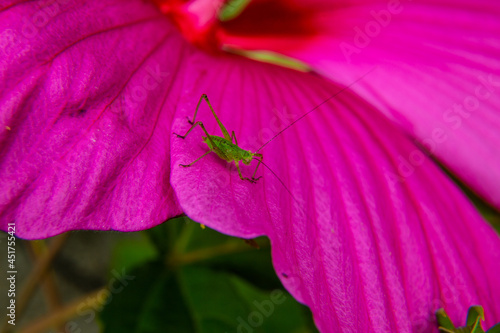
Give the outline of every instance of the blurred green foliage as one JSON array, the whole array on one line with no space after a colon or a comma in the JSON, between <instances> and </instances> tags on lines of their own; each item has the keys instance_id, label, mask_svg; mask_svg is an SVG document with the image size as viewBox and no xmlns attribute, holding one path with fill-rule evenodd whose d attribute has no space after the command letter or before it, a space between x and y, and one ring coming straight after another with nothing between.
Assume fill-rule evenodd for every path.
<instances>
[{"instance_id":1,"label":"blurred green foliage","mask_svg":"<svg viewBox=\"0 0 500 333\"><path fill-rule=\"evenodd\" d=\"M481 325L481 321L485 321L484 309L480 306L476 305L469 308L466 321L466 325L457 328L451 320L446 313L444 309L440 309L436 311L436 317L439 327L440 333L485 333ZM497 324L486 331L486 333L496 333L500 333L500 324Z\"/></svg>"},{"instance_id":2,"label":"blurred green foliage","mask_svg":"<svg viewBox=\"0 0 500 333\"><path fill-rule=\"evenodd\" d=\"M142 333L151 332L229 332L247 333L260 332L317 332L308 308L298 303L283 288L273 269L269 241L264 237L256 239L259 249L250 246L241 239L224 235L185 218L177 218L143 232L141 237L133 241L129 240L116 244L112 258L111 271L125 271L128 276L133 277L121 291L113 295L113 299L107 304L100 316L104 332Z\"/></svg>"}]
</instances>

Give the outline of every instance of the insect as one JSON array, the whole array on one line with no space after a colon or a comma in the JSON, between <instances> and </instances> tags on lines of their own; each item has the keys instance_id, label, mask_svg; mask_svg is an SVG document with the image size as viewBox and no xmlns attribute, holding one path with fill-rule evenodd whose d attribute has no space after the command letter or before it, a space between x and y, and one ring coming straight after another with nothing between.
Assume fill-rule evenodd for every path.
<instances>
[{"instance_id":1,"label":"insect","mask_svg":"<svg viewBox=\"0 0 500 333\"><path fill-rule=\"evenodd\" d=\"M349 85L344 87L315 107L302 115L276 134L256 151L255 153L248 150L245 150L239 147L237 141L234 131L230 135L216 114L210 103L206 94L202 94L195 110L194 116L192 121L188 119L188 122L193 126L183 135L173 133L178 137L184 139L196 126L200 126L207 136L202 139L208 145L209 150L201 156L189 164L178 164L182 167L190 167L211 152L215 152L219 157L229 162L234 162L237 168L241 180L247 180L254 184L262 177L255 178L258 167L262 164L274 175L291 195L291 193L283 182L263 161L263 155L258 152L282 133L306 116L330 100L346 90L359 81L375 69L373 68ZM205 100L213 114L223 134L223 137L210 135L204 126L202 121L196 122L196 115L203 100ZM258 163L251 178L243 177L239 163L241 162L246 165L250 165L253 159L258 159Z\"/></svg>"},{"instance_id":2,"label":"insect","mask_svg":"<svg viewBox=\"0 0 500 333\"><path fill-rule=\"evenodd\" d=\"M211 152L215 152L219 157L229 162L234 162L238 171L240 179L255 183L262 177L255 178L256 173L259 166L262 163L263 155L259 153L254 153L248 150L245 150L239 147L237 141L234 131L232 131L231 137L212 107L206 94L202 94L196 108L193 119L192 121L188 119L189 123L193 126L183 135L181 135L174 133L178 137L184 139L196 126L200 126L207 136L201 139L208 145L209 150L201 156L189 164L180 164L181 167L190 167ZM201 103L204 99L206 101L216 120L223 134L223 137L212 135L209 134L202 121L196 122L196 116ZM239 163L241 162L246 165L250 165L253 159L257 159L259 161L251 178L243 177Z\"/></svg>"}]
</instances>

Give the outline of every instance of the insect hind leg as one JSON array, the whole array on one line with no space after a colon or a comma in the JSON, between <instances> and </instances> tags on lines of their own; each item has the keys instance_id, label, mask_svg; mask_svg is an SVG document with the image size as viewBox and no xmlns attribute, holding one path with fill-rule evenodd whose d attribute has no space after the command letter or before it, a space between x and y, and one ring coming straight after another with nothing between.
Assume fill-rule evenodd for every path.
<instances>
[{"instance_id":1,"label":"insect hind leg","mask_svg":"<svg viewBox=\"0 0 500 333\"><path fill-rule=\"evenodd\" d=\"M206 94L202 94L199 100L193 116L193 120L190 120L189 117L186 117L188 121L191 125L195 125L194 124L196 120L197 113L201 104L202 100L205 99L210 106L210 103L208 101L208 96L207 98Z\"/></svg>"},{"instance_id":2,"label":"insect hind leg","mask_svg":"<svg viewBox=\"0 0 500 333\"><path fill-rule=\"evenodd\" d=\"M231 136L231 142L234 142L235 145L238 145L234 130L233 129Z\"/></svg>"},{"instance_id":3,"label":"insect hind leg","mask_svg":"<svg viewBox=\"0 0 500 333\"><path fill-rule=\"evenodd\" d=\"M191 166L200 160L211 152L213 151L211 150L208 151L198 158L192 162L186 165L184 164L179 164L179 166L184 167L189 167Z\"/></svg>"},{"instance_id":4,"label":"insect hind leg","mask_svg":"<svg viewBox=\"0 0 500 333\"><path fill-rule=\"evenodd\" d=\"M189 130L183 135L178 134L174 132L173 134L175 134L178 138L185 139L190 132L197 126L199 125L206 133L206 130L205 130L202 122L200 120L199 122L193 123Z\"/></svg>"},{"instance_id":5,"label":"insect hind leg","mask_svg":"<svg viewBox=\"0 0 500 333\"><path fill-rule=\"evenodd\" d=\"M251 179L255 183L261 178L263 177L261 176L255 178L256 173L258 168L262 162L263 158L263 155L259 153L255 153L257 154L254 154L254 158L259 160L259 161L255 169Z\"/></svg>"},{"instance_id":6,"label":"insect hind leg","mask_svg":"<svg viewBox=\"0 0 500 333\"><path fill-rule=\"evenodd\" d=\"M241 180L247 180L251 182L252 183L256 183L256 179L253 178L243 177L238 161L235 161L235 164L237 168L239 176Z\"/></svg>"}]
</instances>

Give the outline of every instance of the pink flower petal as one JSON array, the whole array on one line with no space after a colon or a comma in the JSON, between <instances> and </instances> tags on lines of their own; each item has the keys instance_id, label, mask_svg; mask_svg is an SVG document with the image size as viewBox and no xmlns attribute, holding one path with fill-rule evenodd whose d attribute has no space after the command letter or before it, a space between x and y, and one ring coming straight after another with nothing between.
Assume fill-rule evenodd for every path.
<instances>
[{"instance_id":1,"label":"pink flower petal","mask_svg":"<svg viewBox=\"0 0 500 333\"><path fill-rule=\"evenodd\" d=\"M500 178L500 156L497 148L500 144L500 46L500 2L494 0L464 1L382 1L378 0L304 1L274 1L258 0L250 4L240 17L223 24L218 34L222 44L245 49L273 50L304 61L336 82L347 84L370 68L377 66L376 72L354 88L359 95L382 111L440 160L448 168L493 205L500 208ZM294 16L297 24L292 24L288 17ZM267 7L269 15L259 15ZM286 13L283 19L278 13Z\"/></svg>"},{"instance_id":2,"label":"pink flower petal","mask_svg":"<svg viewBox=\"0 0 500 333\"><path fill-rule=\"evenodd\" d=\"M349 89L323 105L280 135L263 149L264 161L286 185L293 198L269 170L262 168L257 172L264 177L255 184L240 179L236 170L212 153L188 168L178 166L193 161L207 151L201 128L196 128L184 139L172 138L172 182L182 208L188 216L222 232L242 237L268 235L272 241L274 266L283 282L296 298L311 307L321 332L380 332L437 331L433 312L443 305L453 320L460 321L470 305L479 303L485 307L489 327L500 319L500 307L496 301L500 296L500 242L497 235L444 173L389 121ZM282 128L338 91L340 87L318 77L232 57L212 58L199 54L200 69L193 67L184 84L186 93L178 109L173 126L174 132L184 134L190 126L185 117L191 119L200 95L206 92L216 112L230 133L234 129L240 147L254 151ZM221 133L207 105L203 102L196 120L204 123L209 133L217 136ZM410 178L398 177L398 170L408 167L402 159L418 158L420 165L412 169ZM242 166L243 175L250 177L256 165L255 160L251 166Z\"/></svg>"},{"instance_id":3,"label":"pink flower petal","mask_svg":"<svg viewBox=\"0 0 500 333\"><path fill-rule=\"evenodd\" d=\"M172 26L154 6L135 1L55 2L37 2L6 5L0 15L1 52L0 65L0 228L7 231L7 223L15 222L17 236L31 239L51 236L68 230L79 229L119 230L128 231L150 228L181 212L169 182L170 168L170 126L173 115L173 105L177 102L178 86L174 84L185 44Z\"/></svg>"},{"instance_id":4,"label":"pink flower petal","mask_svg":"<svg viewBox=\"0 0 500 333\"><path fill-rule=\"evenodd\" d=\"M3 46L0 66L0 173L1 185L0 200L1 228L6 229L6 223L16 220L18 235L29 238L46 237L72 228L134 230L147 228L181 212L176 201L190 217L226 233L248 237L266 233L272 240L276 271L296 297L311 306L321 331L426 331L435 326L433 311L443 305L454 321L459 321L470 304L484 305L489 326L500 319L500 311L495 302L500 293L497 273L500 253L498 237L445 175L387 120L355 94L348 90L283 133L263 149L265 163L284 181L293 198L268 169L260 168L261 179L257 185L240 180L235 170L227 170L227 164L212 154L189 168L180 168L177 164L190 162L206 151L199 128L184 140L172 136L172 131L182 132L189 128L185 116L191 117L200 94L206 92L229 131L234 130L241 146L255 149L301 114L319 104L341 88L319 78L229 56L215 58L190 50L154 8L139 2L54 3L41 9L36 2L1 6L0 23L1 40L15 41ZM218 129L205 104L198 115L212 134ZM419 157L421 165L412 169L400 160ZM254 168L244 166L243 173L250 176ZM172 165L171 180L177 195L173 193L168 182ZM397 175L400 170L409 172L407 179Z\"/></svg>"}]
</instances>

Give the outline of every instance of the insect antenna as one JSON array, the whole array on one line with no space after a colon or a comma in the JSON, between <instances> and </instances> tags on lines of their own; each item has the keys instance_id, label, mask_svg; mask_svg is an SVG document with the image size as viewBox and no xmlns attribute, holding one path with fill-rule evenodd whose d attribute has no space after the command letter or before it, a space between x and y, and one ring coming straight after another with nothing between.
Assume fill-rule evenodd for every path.
<instances>
[{"instance_id":1,"label":"insect antenna","mask_svg":"<svg viewBox=\"0 0 500 333\"><path fill-rule=\"evenodd\" d=\"M361 80L373 71L377 67L374 67L357 79L350 84L346 86L332 95L321 103L316 106L312 109L302 115L287 126L276 134L269 140L260 147L256 152L257 153L263 148L277 137L286 130L315 110L348 89ZM262 164L272 173L285 189L297 205L298 209L302 211L308 220L313 221L302 206L300 202L299 202L288 188L280 177L266 164L260 158L260 164Z\"/></svg>"},{"instance_id":2,"label":"insect antenna","mask_svg":"<svg viewBox=\"0 0 500 333\"><path fill-rule=\"evenodd\" d=\"M262 161L259 162L266 167L278 180L290 195L294 200L298 203L297 199L295 198L291 192L287 187L285 184L277 174L268 166Z\"/></svg>"},{"instance_id":3,"label":"insect antenna","mask_svg":"<svg viewBox=\"0 0 500 333\"><path fill-rule=\"evenodd\" d=\"M259 162L266 167L276 178L281 184L295 202L297 205L296 207L302 212L312 224L314 220L313 220L302 206L302 205L296 198L288 188L280 177L268 166L263 161Z\"/></svg>"},{"instance_id":4,"label":"insect antenna","mask_svg":"<svg viewBox=\"0 0 500 333\"><path fill-rule=\"evenodd\" d=\"M348 89L361 80L375 69L375 67L374 67L357 79L350 84L341 89L319 104L312 109L302 115L287 126L276 134L259 148L256 152L258 152L277 137L282 133L309 114L328 102L329 101L340 94Z\"/></svg>"}]
</instances>

